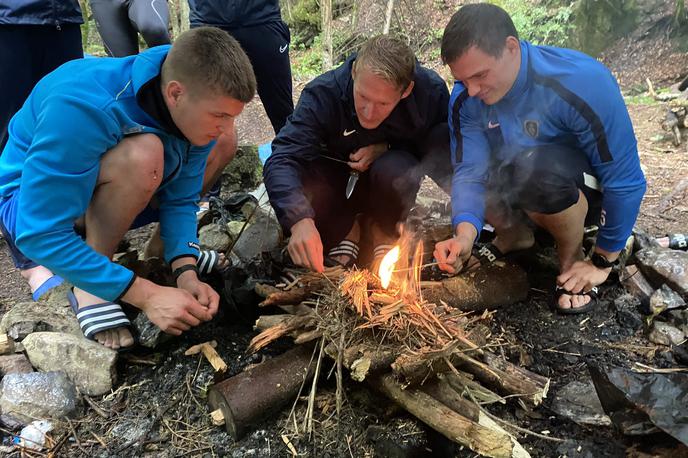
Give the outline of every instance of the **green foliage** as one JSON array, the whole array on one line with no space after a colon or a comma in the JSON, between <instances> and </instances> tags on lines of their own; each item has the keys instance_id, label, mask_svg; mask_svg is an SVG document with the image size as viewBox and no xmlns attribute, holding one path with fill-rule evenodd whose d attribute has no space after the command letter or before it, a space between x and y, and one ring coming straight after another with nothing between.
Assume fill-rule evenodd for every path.
<instances>
[{"instance_id":1,"label":"green foliage","mask_svg":"<svg viewBox=\"0 0 688 458\"><path fill-rule=\"evenodd\" d=\"M638 8L635 0L607 0L603 1L593 0L580 0L575 11L575 22L576 28L575 47L594 56L599 54L605 47L618 38L628 33L635 27L638 17Z\"/></svg>"},{"instance_id":2,"label":"green foliage","mask_svg":"<svg viewBox=\"0 0 688 458\"><path fill-rule=\"evenodd\" d=\"M295 80L309 80L319 75L322 69L322 45L320 36L316 36L312 41L311 47L307 47L302 44L296 46L290 51L291 57L292 73Z\"/></svg>"},{"instance_id":3,"label":"green foliage","mask_svg":"<svg viewBox=\"0 0 688 458\"><path fill-rule=\"evenodd\" d=\"M321 27L321 14L319 4L317 0L295 0L290 15L286 18L292 34L292 46L296 45L311 46L316 36L319 35Z\"/></svg>"},{"instance_id":4,"label":"green foliage","mask_svg":"<svg viewBox=\"0 0 688 458\"><path fill-rule=\"evenodd\" d=\"M557 46L570 46L570 38L573 28L572 18L575 4L571 3L560 5L550 1L548 6L543 2L537 2L526 0L493 0L490 2L497 5L508 11L521 37L535 44L543 44Z\"/></svg>"}]
</instances>

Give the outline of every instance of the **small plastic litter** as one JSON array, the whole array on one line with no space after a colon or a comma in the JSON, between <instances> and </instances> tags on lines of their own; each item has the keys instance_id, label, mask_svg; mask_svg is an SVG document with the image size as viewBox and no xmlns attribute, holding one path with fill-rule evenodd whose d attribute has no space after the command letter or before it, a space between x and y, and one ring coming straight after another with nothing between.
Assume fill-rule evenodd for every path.
<instances>
[{"instance_id":1,"label":"small plastic litter","mask_svg":"<svg viewBox=\"0 0 688 458\"><path fill-rule=\"evenodd\" d=\"M15 445L28 449L35 450L42 450L44 447L47 433L51 431L53 427L51 422L47 420L36 420L23 428L19 436L15 437L13 441Z\"/></svg>"}]
</instances>

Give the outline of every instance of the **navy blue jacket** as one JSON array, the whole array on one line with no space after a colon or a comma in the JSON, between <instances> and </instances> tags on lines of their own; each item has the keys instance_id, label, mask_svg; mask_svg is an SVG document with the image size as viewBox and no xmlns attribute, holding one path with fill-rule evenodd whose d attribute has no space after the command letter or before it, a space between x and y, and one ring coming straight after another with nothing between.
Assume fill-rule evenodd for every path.
<instances>
[{"instance_id":1,"label":"navy blue jacket","mask_svg":"<svg viewBox=\"0 0 688 458\"><path fill-rule=\"evenodd\" d=\"M300 176L311 162L317 160L321 154L347 161L350 154L359 148L378 143L388 142L393 149L401 149L420 155L420 147L433 127L446 122L449 97L447 86L440 76L432 70L416 65L413 89L409 96L401 100L388 117L377 128L369 130L361 127L355 111L353 95L352 65L355 59L354 54L341 66L314 79L304 89L295 110L272 143L272 153L264 167L264 179L271 203L283 228L288 229L301 219L314 217L314 212L304 193Z\"/></svg>"},{"instance_id":2,"label":"navy blue jacket","mask_svg":"<svg viewBox=\"0 0 688 458\"><path fill-rule=\"evenodd\" d=\"M521 41L521 64L518 76L509 92L498 102L488 107L478 98L469 96L462 82L456 82L451 96L449 122L454 171L452 190L452 223L470 222L480 232L484 222L486 180L490 161L506 161L536 146L552 144L569 146L584 153L603 189L601 228L597 240L597 246L609 251L617 251L623 248L636 220L646 184L640 165L636 139L630 117L616 81L608 69L594 59L579 52L566 49L535 45ZM537 126L534 131L529 131L527 123Z\"/></svg>"},{"instance_id":3,"label":"navy blue jacket","mask_svg":"<svg viewBox=\"0 0 688 458\"><path fill-rule=\"evenodd\" d=\"M281 20L279 0L189 0L190 10L190 22L192 27L207 25L228 28L237 28L253 26Z\"/></svg>"},{"instance_id":4,"label":"navy blue jacket","mask_svg":"<svg viewBox=\"0 0 688 458\"><path fill-rule=\"evenodd\" d=\"M77 0L0 0L0 25L54 25L58 27L62 24L83 24L83 19L82 14Z\"/></svg>"}]
</instances>

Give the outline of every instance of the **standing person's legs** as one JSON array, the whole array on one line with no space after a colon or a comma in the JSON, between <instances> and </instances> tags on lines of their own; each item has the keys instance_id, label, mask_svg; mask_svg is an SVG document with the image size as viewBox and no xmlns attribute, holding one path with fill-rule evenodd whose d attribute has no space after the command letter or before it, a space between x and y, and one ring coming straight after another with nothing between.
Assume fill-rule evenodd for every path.
<instances>
[{"instance_id":1,"label":"standing person's legs","mask_svg":"<svg viewBox=\"0 0 688 458\"><path fill-rule=\"evenodd\" d=\"M78 24L63 24L59 30L53 26L30 25L26 26L0 26L0 60L3 64L0 69L0 85L3 89L3 95L0 99L0 153L7 141L9 121L14 114L19 110L37 82L46 75L62 64L70 60L83 57L80 27Z\"/></svg>"},{"instance_id":2,"label":"standing person's legs","mask_svg":"<svg viewBox=\"0 0 688 458\"><path fill-rule=\"evenodd\" d=\"M142 36L149 47L153 47L170 43L169 30L169 10L166 0L130 0L128 8L128 15L131 22Z\"/></svg>"},{"instance_id":3,"label":"standing person's legs","mask_svg":"<svg viewBox=\"0 0 688 458\"><path fill-rule=\"evenodd\" d=\"M127 6L127 0L90 0L91 8L96 21L98 31L102 39L107 53L111 56L116 57L120 57L137 54L139 50L137 33L130 21Z\"/></svg>"},{"instance_id":4,"label":"standing person's legs","mask_svg":"<svg viewBox=\"0 0 688 458\"><path fill-rule=\"evenodd\" d=\"M286 24L282 20L256 26L236 29L224 29L237 39L249 57L256 76L258 93L275 132L277 134L293 111L292 87L291 70L289 56L290 32Z\"/></svg>"}]
</instances>

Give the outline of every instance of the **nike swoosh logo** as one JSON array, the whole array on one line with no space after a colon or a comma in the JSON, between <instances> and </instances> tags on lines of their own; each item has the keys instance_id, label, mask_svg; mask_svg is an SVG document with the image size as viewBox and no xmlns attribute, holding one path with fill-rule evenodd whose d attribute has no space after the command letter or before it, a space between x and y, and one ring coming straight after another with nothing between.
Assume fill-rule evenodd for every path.
<instances>
[{"instance_id":1,"label":"nike swoosh logo","mask_svg":"<svg viewBox=\"0 0 688 458\"><path fill-rule=\"evenodd\" d=\"M494 123L491 121L489 121L488 124L488 129L492 129L496 128L500 126L500 123Z\"/></svg>"},{"instance_id":2,"label":"nike swoosh logo","mask_svg":"<svg viewBox=\"0 0 688 458\"><path fill-rule=\"evenodd\" d=\"M348 136L352 134L357 131L355 129L350 131L349 131L345 129L343 133L343 136Z\"/></svg>"},{"instance_id":3,"label":"nike swoosh logo","mask_svg":"<svg viewBox=\"0 0 688 458\"><path fill-rule=\"evenodd\" d=\"M289 44L288 43L283 46L280 46L279 49L280 53L284 53L288 47Z\"/></svg>"}]
</instances>

